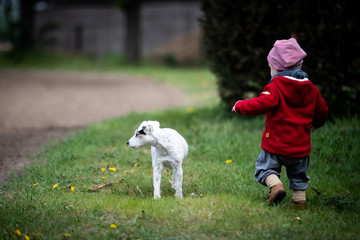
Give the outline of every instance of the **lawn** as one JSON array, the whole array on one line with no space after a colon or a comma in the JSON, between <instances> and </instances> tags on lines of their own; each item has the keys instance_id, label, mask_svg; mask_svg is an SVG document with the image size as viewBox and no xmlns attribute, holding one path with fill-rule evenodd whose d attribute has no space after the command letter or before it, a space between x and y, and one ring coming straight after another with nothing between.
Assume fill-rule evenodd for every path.
<instances>
[{"instance_id":1,"label":"lawn","mask_svg":"<svg viewBox=\"0 0 360 240\"><path fill-rule=\"evenodd\" d=\"M255 161L260 150L259 146L264 117L248 118L230 114L217 107L179 109L130 115L125 117L106 121L85 128L83 132L75 134L67 141L52 144L35 157L35 165L26 168L22 174L15 174L12 179L0 188L0 239L15 239L17 230L35 239L61 239L70 234L73 239L239 239L357 239L360 233L359 204L359 175L360 123L358 118L335 121L313 132L313 149L309 174L311 178L310 187L307 192L308 207L304 211L283 206L270 207L265 204L268 189L255 182L253 175ZM155 119L160 121L163 127L174 127L187 139L189 146L189 155L184 163L184 200L175 199L170 185L171 171L164 171L162 183L162 199L153 201L152 176L150 149L133 150L127 147L126 142L143 119ZM120 179L124 181L93 191L90 187L109 181L115 181ZM284 202L292 200L289 193ZM283 181L288 184L287 178L283 176Z\"/></svg>"},{"instance_id":2,"label":"lawn","mask_svg":"<svg viewBox=\"0 0 360 240\"><path fill-rule=\"evenodd\" d=\"M302 210L282 205L271 207L265 204L269 189L254 181L255 161L261 150L260 144L264 123L264 116L254 117L244 117L230 112L215 104L210 106L181 108L143 113L134 113L124 117L112 119L86 127L83 131L70 134L68 140L61 142L53 142L33 157L34 165L25 168L21 174L15 173L8 182L0 186L0 239L96 239L359 239L360 229L360 189L360 168L359 164L360 150L360 119L356 117L329 121L324 127L313 131L312 138L313 149L308 174L311 178L307 195L307 210ZM162 126L177 129L189 143L189 154L184 163L184 181L183 185L184 199L176 199L170 183L171 171L164 171L162 182L162 199L153 200L151 156L149 147L136 150L128 148L126 143L142 120L159 120ZM200 78L194 76L211 74L206 70L188 70L174 69L162 70L158 68L154 75L158 80L176 84L181 74L194 79L181 81L179 87L186 89L196 80L192 92L202 91ZM96 190L91 188L105 182L116 182L109 186ZM287 187L288 183L284 168L282 179ZM291 200L291 192L289 191L283 203ZM214 90L214 79L207 89ZM217 102L212 95L211 101ZM155 71L147 69L138 71Z\"/></svg>"}]
</instances>

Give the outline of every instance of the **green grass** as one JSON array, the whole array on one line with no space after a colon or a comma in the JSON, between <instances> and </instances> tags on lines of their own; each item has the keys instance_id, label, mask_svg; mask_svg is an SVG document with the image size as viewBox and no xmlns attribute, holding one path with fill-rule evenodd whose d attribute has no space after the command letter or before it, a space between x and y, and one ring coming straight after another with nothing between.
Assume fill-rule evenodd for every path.
<instances>
[{"instance_id":1,"label":"green grass","mask_svg":"<svg viewBox=\"0 0 360 240\"><path fill-rule=\"evenodd\" d=\"M35 239L62 239L69 232L72 239L358 239L360 232L359 210L360 184L359 178L360 120L356 118L335 121L312 133L313 148L309 173L311 180L307 195L308 208L303 211L281 205L269 208L265 203L269 189L255 182L253 177L255 161L260 151L260 144L264 117L248 118L226 112L218 107L194 108L194 112L182 109L135 114L92 125L63 142L54 142L44 151L36 156L34 165L25 169L22 174L14 174L10 181L0 187L0 239L14 239L16 229ZM171 171L164 171L162 183L162 199L153 201L152 175L150 149L132 150L125 145L139 123L146 119L160 120L162 126L177 129L189 142L189 154L184 164L184 200L176 200L170 185ZM96 191L89 191L90 187L106 181L114 181L123 177L124 181ZM284 202L292 200L290 191ZM108 167L116 167L116 172L109 171ZM70 191L69 186L75 186L75 192ZM284 175L283 180L287 186L288 181ZM52 189L53 184L58 184L58 188ZM110 224L116 224L117 228L111 228ZM100 168L107 168L103 173ZM232 163L226 163L230 158Z\"/></svg>"},{"instance_id":2,"label":"green grass","mask_svg":"<svg viewBox=\"0 0 360 240\"><path fill-rule=\"evenodd\" d=\"M6 69L60 71L91 71L150 76L157 80L184 89L194 101L194 107L144 113L136 113L120 118L113 119L89 126L79 133L71 133L67 141L53 142L34 157L33 165L24 169L21 173L14 173L9 181L0 186L0 239L24 239L24 233L32 239L244 239L359 239L360 229L359 211L360 181L359 151L360 147L360 119L356 117L331 121L322 128L313 132L312 138L313 148L308 174L311 178L307 195L308 208L303 211L281 205L269 208L265 203L269 190L254 181L255 161L261 150L260 144L264 123L264 117L243 117L217 107L218 98L216 94L215 79L207 69L190 69L143 65L139 68L123 64L118 57L97 61L91 58L73 57L70 62L68 56L42 53L8 58L0 57L0 66ZM133 150L125 145L142 120L160 120L161 126L175 128L185 137L189 145L189 154L184 163L184 200L175 199L170 185L171 171L163 171L162 200L153 200L151 157L149 148ZM123 177L124 181L96 191L89 190L92 186L108 181L115 181ZM284 169L282 179L285 185L289 184ZM291 194L289 190L284 202L291 201ZM21 237L15 234L16 229L22 232ZM113 167L117 168L115 172L108 170ZM111 228L110 224L115 224L117 228ZM71 186L75 187L74 191L69 190Z\"/></svg>"}]
</instances>

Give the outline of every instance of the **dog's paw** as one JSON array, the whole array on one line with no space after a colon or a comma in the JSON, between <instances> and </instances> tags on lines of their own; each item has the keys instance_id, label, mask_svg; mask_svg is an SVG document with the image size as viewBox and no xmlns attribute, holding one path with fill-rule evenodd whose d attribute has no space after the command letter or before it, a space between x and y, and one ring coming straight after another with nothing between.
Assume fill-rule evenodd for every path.
<instances>
[{"instance_id":1,"label":"dog's paw","mask_svg":"<svg viewBox=\"0 0 360 240\"><path fill-rule=\"evenodd\" d=\"M177 199L183 199L183 197L182 193L176 193L175 196Z\"/></svg>"},{"instance_id":2,"label":"dog's paw","mask_svg":"<svg viewBox=\"0 0 360 240\"><path fill-rule=\"evenodd\" d=\"M161 196L159 195L154 195L154 199L161 199Z\"/></svg>"}]
</instances>

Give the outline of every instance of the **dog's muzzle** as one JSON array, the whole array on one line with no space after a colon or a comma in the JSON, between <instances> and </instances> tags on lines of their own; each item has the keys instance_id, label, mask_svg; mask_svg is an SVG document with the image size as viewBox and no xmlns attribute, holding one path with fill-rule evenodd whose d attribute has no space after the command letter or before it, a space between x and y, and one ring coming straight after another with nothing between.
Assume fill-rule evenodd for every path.
<instances>
[{"instance_id":1,"label":"dog's muzzle","mask_svg":"<svg viewBox=\"0 0 360 240\"><path fill-rule=\"evenodd\" d=\"M136 149L136 147L128 145L130 144L128 140L127 144L130 148L135 149Z\"/></svg>"}]
</instances>

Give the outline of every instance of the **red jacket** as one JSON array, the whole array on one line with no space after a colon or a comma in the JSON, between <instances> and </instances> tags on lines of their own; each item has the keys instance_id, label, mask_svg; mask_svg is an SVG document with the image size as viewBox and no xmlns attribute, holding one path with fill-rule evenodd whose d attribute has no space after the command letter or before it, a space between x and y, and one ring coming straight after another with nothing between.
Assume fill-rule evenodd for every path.
<instances>
[{"instance_id":1,"label":"red jacket","mask_svg":"<svg viewBox=\"0 0 360 240\"><path fill-rule=\"evenodd\" d=\"M279 76L272 79L271 83L266 86L260 96L255 98L237 102L234 106L235 111L244 115L254 116L255 115L266 114L266 118L265 129L262 138L261 148L271 153L286 157L301 157L309 155L311 151L311 140L310 142L311 127L317 128L322 126L326 121L328 113L328 108L325 101L321 96L320 91L307 79L298 79L286 76Z\"/></svg>"}]
</instances>

